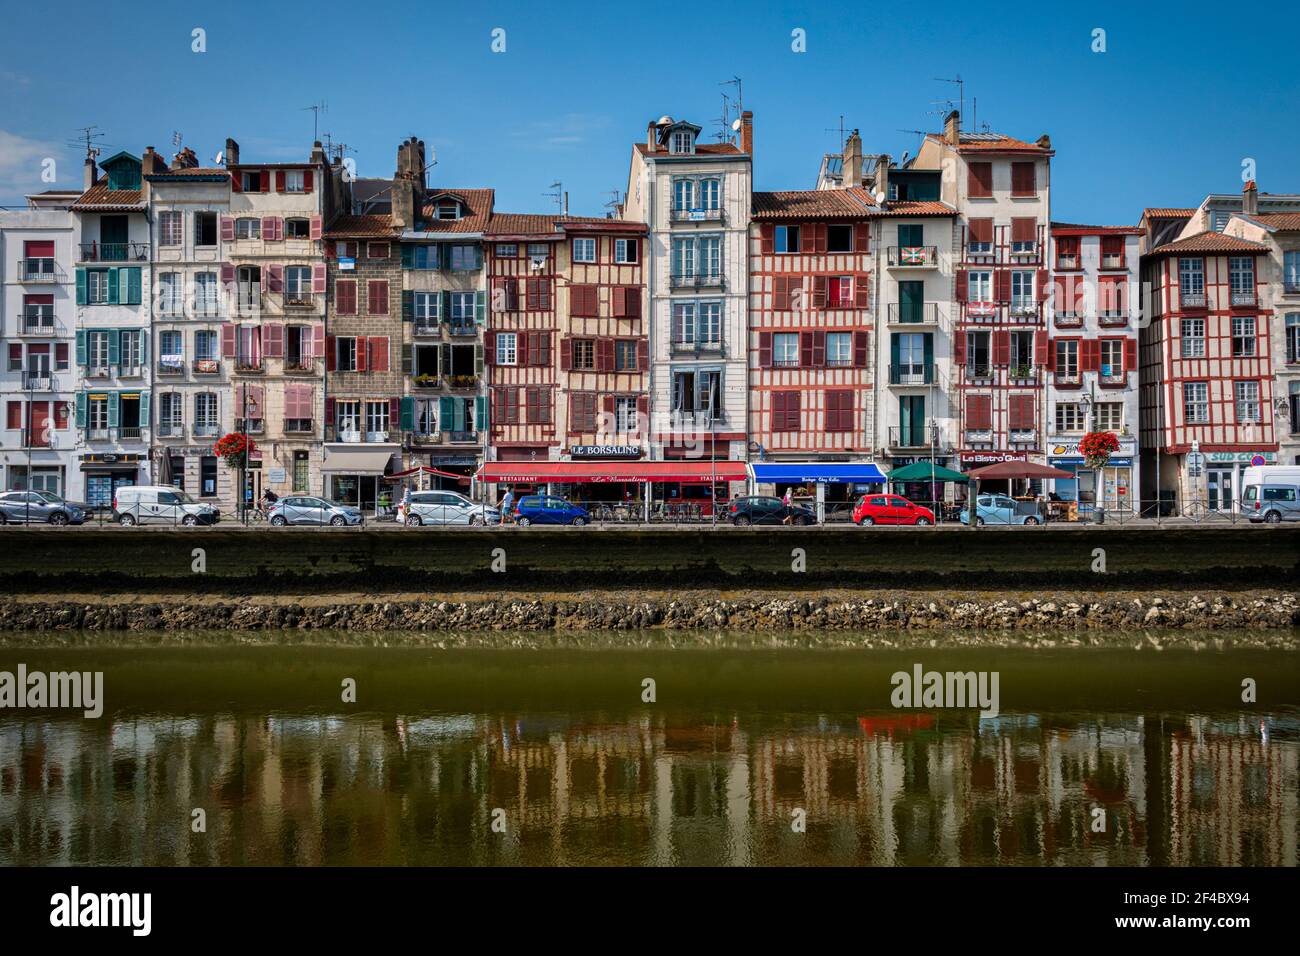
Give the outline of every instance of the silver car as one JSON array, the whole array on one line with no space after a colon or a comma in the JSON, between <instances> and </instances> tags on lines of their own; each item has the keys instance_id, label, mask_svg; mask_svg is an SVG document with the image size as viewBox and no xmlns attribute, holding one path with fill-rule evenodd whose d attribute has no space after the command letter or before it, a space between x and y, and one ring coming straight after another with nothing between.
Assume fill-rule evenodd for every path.
<instances>
[{"instance_id":1,"label":"silver car","mask_svg":"<svg viewBox=\"0 0 1300 956\"><path fill-rule=\"evenodd\" d=\"M1243 490L1242 507L1252 522L1279 523L1283 521L1300 521L1300 485L1282 482L1266 482L1261 485L1249 485Z\"/></svg>"},{"instance_id":2,"label":"silver car","mask_svg":"<svg viewBox=\"0 0 1300 956\"><path fill-rule=\"evenodd\" d=\"M338 527L362 524L364 519L361 511L354 506L344 505L319 497L295 495L280 498L269 508L268 517L271 524L276 526L295 525L329 525Z\"/></svg>"},{"instance_id":3,"label":"silver car","mask_svg":"<svg viewBox=\"0 0 1300 956\"><path fill-rule=\"evenodd\" d=\"M398 507L397 520L409 527L418 527L424 525L483 525L500 523L500 515L496 510L476 503L464 496L454 492L441 491L412 492Z\"/></svg>"},{"instance_id":4,"label":"silver car","mask_svg":"<svg viewBox=\"0 0 1300 956\"><path fill-rule=\"evenodd\" d=\"M0 495L0 524L15 522L47 523L55 525L82 524L87 518L84 506L68 502L56 494L43 491L11 491Z\"/></svg>"}]
</instances>

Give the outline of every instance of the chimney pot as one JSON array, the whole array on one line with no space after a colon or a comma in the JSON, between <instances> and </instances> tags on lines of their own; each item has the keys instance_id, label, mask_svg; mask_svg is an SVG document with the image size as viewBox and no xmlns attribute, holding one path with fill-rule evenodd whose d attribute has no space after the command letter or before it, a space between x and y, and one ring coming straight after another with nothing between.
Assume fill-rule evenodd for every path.
<instances>
[{"instance_id":1,"label":"chimney pot","mask_svg":"<svg viewBox=\"0 0 1300 956\"><path fill-rule=\"evenodd\" d=\"M653 153L656 149L656 122L652 120L648 123L647 130L647 150Z\"/></svg>"},{"instance_id":2,"label":"chimney pot","mask_svg":"<svg viewBox=\"0 0 1300 956\"><path fill-rule=\"evenodd\" d=\"M86 157L84 164L83 187L83 191L87 191L96 185L98 178L98 173L96 159L93 153L89 153Z\"/></svg>"},{"instance_id":3,"label":"chimney pot","mask_svg":"<svg viewBox=\"0 0 1300 956\"><path fill-rule=\"evenodd\" d=\"M239 144L232 138L227 138L225 148L225 163L227 167L240 165L239 150Z\"/></svg>"},{"instance_id":4,"label":"chimney pot","mask_svg":"<svg viewBox=\"0 0 1300 956\"><path fill-rule=\"evenodd\" d=\"M1254 216L1258 214L1258 194L1256 182L1253 180L1247 181L1243 189L1243 213L1248 216Z\"/></svg>"},{"instance_id":5,"label":"chimney pot","mask_svg":"<svg viewBox=\"0 0 1300 956\"><path fill-rule=\"evenodd\" d=\"M960 118L960 114L958 110L953 110L945 116L944 129L944 140L949 144L957 147L960 143L960 133L961 129Z\"/></svg>"},{"instance_id":6,"label":"chimney pot","mask_svg":"<svg viewBox=\"0 0 1300 956\"><path fill-rule=\"evenodd\" d=\"M752 157L753 155L753 113L749 110L744 110L741 115L740 144L741 152Z\"/></svg>"}]
</instances>

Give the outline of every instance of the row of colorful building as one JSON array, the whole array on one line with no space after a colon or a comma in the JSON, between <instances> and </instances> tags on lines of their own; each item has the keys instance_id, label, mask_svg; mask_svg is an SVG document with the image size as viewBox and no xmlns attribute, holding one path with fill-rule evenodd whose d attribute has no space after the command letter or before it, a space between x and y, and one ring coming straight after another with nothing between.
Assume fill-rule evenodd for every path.
<instances>
[{"instance_id":1,"label":"row of colorful building","mask_svg":"<svg viewBox=\"0 0 1300 956\"><path fill-rule=\"evenodd\" d=\"M358 178L317 142L303 162L246 160L230 139L217 166L201 166L194 153L87 156L83 188L29 196L27 209L0 213L0 294L7 361L0 378L6 417L0 439L5 488L36 488L103 505L121 483L172 483L228 509L244 493L316 494L373 508L400 479L492 493L503 484L582 486L587 497L628 496L627 486L741 490L747 462L803 462L803 470L871 461L884 471L921 460L961 471L1002 460L1032 460L1076 473L1051 489L1065 499L1130 511L1161 496L1228 509L1246 465L1300 461L1300 195L1213 194L1196 207L1144 209L1137 226L1065 224L1051 219L1052 142L963 130L956 111L909 159L864 153L858 132L822 160L814 189L755 193L752 114L744 113L734 141L702 143L700 126L662 116L633 144L625 198L608 218L499 212L492 189L430 186L424 142L402 141L392 179ZM231 431L248 433L259 446L244 480L215 457L213 441ZM1086 469L1077 445L1087 431L1114 431L1120 447L1103 470ZM823 492L832 499L866 490L852 481Z\"/></svg>"}]
</instances>

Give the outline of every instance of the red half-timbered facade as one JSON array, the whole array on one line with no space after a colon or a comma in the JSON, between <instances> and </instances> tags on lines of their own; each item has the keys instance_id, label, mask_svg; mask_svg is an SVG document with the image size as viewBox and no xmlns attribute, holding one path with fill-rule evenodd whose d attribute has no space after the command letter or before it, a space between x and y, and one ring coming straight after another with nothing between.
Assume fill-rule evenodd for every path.
<instances>
[{"instance_id":1,"label":"red half-timbered facade","mask_svg":"<svg viewBox=\"0 0 1300 956\"><path fill-rule=\"evenodd\" d=\"M870 214L875 205L867 191L857 187L837 190L754 193L749 256L749 434L764 458L844 460L846 456L870 455L873 449L873 382L871 354L873 282Z\"/></svg>"}]
</instances>

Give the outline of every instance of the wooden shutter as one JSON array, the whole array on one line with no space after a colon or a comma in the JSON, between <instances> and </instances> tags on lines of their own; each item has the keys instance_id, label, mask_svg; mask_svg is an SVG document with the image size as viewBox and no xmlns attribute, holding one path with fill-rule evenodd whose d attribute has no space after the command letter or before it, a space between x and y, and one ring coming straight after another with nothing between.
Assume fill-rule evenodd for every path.
<instances>
[{"instance_id":1,"label":"wooden shutter","mask_svg":"<svg viewBox=\"0 0 1300 956\"><path fill-rule=\"evenodd\" d=\"M614 371L614 340L606 338L596 339L595 346L597 371L610 372Z\"/></svg>"},{"instance_id":2,"label":"wooden shutter","mask_svg":"<svg viewBox=\"0 0 1300 956\"><path fill-rule=\"evenodd\" d=\"M372 371L390 371L389 345L390 341L388 336L381 337L371 337L369 341L370 359L369 366Z\"/></svg>"},{"instance_id":3,"label":"wooden shutter","mask_svg":"<svg viewBox=\"0 0 1300 956\"><path fill-rule=\"evenodd\" d=\"M988 197L992 195L992 163L985 161L968 163L968 196L977 198Z\"/></svg>"},{"instance_id":4,"label":"wooden shutter","mask_svg":"<svg viewBox=\"0 0 1300 956\"><path fill-rule=\"evenodd\" d=\"M1035 334L1035 364L1041 368L1048 369L1052 368L1054 351L1053 344L1049 339L1047 330L1037 330Z\"/></svg>"},{"instance_id":5,"label":"wooden shutter","mask_svg":"<svg viewBox=\"0 0 1300 956\"><path fill-rule=\"evenodd\" d=\"M968 292L968 274L966 270L959 270L956 274L956 297L959 302L965 302L969 301Z\"/></svg>"},{"instance_id":6,"label":"wooden shutter","mask_svg":"<svg viewBox=\"0 0 1300 956\"><path fill-rule=\"evenodd\" d=\"M1009 398L1009 428L1016 430L1033 429L1035 425L1034 416L1035 400L1033 394L1012 394Z\"/></svg>"},{"instance_id":7,"label":"wooden shutter","mask_svg":"<svg viewBox=\"0 0 1300 956\"><path fill-rule=\"evenodd\" d=\"M573 339L566 337L560 340L560 365L561 371L569 371L572 369L573 349Z\"/></svg>"},{"instance_id":8,"label":"wooden shutter","mask_svg":"<svg viewBox=\"0 0 1300 956\"><path fill-rule=\"evenodd\" d=\"M814 252L819 255L827 253L827 224L823 223L817 223L812 227L814 231Z\"/></svg>"},{"instance_id":9,"label":"wooden shutter","mask_svg":"<svg viewBox=\"0 0 1300 956\"><path fill-rule=\"evenodd\" d=\"M868 253L870 250L870 227L868 223L857 223L853 225L854 247L854 251L859 254Z\"/></svg>"},{"instance_id":10,"label":"wooden shutter","mask_svg":"<svg viewBox=\"0 0 1300 956\"><path fill-rule=\"evenodd\" d=\"M1101 344L1099 340L1093 339L1083 339L1080 344L1080 370L1086 372L1097 372L1100 368L1100 358Z\"/></svg>"},{"instance_id":11,"label":"wooden shutter","mask_svg":"<svg viewBox=\"0 0 1300 956\"><path fill-rule=\"evenodd\" d=\"M825 366L826 362L826 332L823 330L816 330L812 332L812 363L813 367L821 368Z\"/></svg>"},{"instance_id":12,"label":"wooden shutter","mask_svg":"<svg viewBox=\"0 0 1300 956\"><path fill-rule=\"evenodd\" d=\"M801 392L787 392L786 397L786 429L790 431L799 431L801 427Z\"/></svg>"},{"instance_id":13,"label":"wooden shutter","mask_svg":"<svg viewBox=\"0 0 1300 956\"><path fill-rule=\"evenodd\" d=\"M1138 370L1138 339L1129 337L1124 340L1124 368L1125 372L1133 372Z\"/></svg>"},{"instance_id":14,"label":"wooden shutter","mask_svg":"<svg viewBox=\"0 0 1300 956\"><path fill-rule=\"evenodd\" d=\"M760 227L760 250L762 255L770 255L774 253L774 225L770 223L763 223Z\"/></svg>"},{"instance_id":15,"label":"wooden shutter","mask_svg":"<svg viewBox=\"0 0 1300 956\"><path fill-rule=\"evenodd\" d=\"M389 314L388 285L388 280L368 280L368 314L373 315L385 315Z\"/></svg>"},{"instance_id":16,"label":"wooden shutter","mask_svg":"<svg viewBox=\"0 0 1300 956\"><path fill-rule=\"evenodd\" d=\"M1040 269L1036 271L1035 282L1035 287L1036 299L1040 302L1045 301L1049 294L1050 288L1049 273L1047 269Z\"/></svg>"},{"instance_id":17,"label":"wooden shutter","mask_svg":"<svg viewBox=\"0 0 1300 956\"><path fill-rule=\"evenodd\" d=\"M314 188L314 171L311 169L306 169L303 173L304 192L311 193Z\"/></svg>"},{"instance_id":18,"label":"wooden shutter","mask_svg":"<svg viewBox=\"0 0 1300 956\"><path fill-rule=\"evenodd\" d=\"M336 367L337 347L337 338L331 334L326 337L326 371L334 371Z\"/></svg>"},{"instance_id":19,"label":"wooden shutter","mask_svg":"<svg viewBox=\"0 0 1300 956\"><path fill-rule=\"evenodd\" d=\"M758 360L760 368L771 368L773 363L772 333L765 331L759 333L759 356Z\"/></svg>"},{"instance_id":20,"label":"wooden shutter","mask_svg":"<svg viewBox=\"0 0 1300 956\"><path fill-rule=\"evenodd\" d=\"M267 291L275 293L283 293L284 289L284 266L281 264L268 265L265 271L267 279Z\"/></svg>"},{"instance_id":21,"label":"wooden shutter","mask_svg":"<svg viewBox=\"0 0 1300 956\"><path fill-rule=\"evenodd\" d=\"M968 242L973 243L993 243L993 220L989 218L974 218L969 220L969 233Z\"/></svg>"},{"instance_id":22,"label":"wooden shutter","mask_svg":"<svg viewBox=\"0 0 1300 956\"><path fill-rule=\"evenodd\" d=\"M854 300L854 308L861 310L870 309L870 280L869 273L858 273L853 276Z\"/></svg>"},{"instance_id":23,"label":"wooden shutter","mask_svg":"<svg viewBox=\"0 0 1300 956\"><path fill-rule=\"evenodd\" d=\"M993 364L1001 366L1009 365L1010 359L1010 331L996 331L993 335Z\"/></svg>"},{"instance_id":24,"label":"wooden shutter","mask_svg":"<svg viewBox=\"0 0 1300 956\"><path fill-rule=\"evenodd\" d=\"M220 237L223 242L233 242L235 238L235 221L233 217L229 216L220 216Z\"/></svg>"},{"instance_id":25,"label":"wooden shutter","mask_svg":"<svg viewBox=\"0 0 1300 956\"><path fill-rule=\"evenodd\" d=\"M276 190L277 193L284 193L286 190L286 174L284 170L278 170L275 172Z\"/></svg>"},{"instance_id":26,"label":"wooden shutter","mask_svg":"<svg viewBox=\"0 0 1300 956\"><path fill-rule=\"evenodd\" d=\"M1006 303L1010 301L1011 295L1011 273L1007 270L1002 270L995 273L995 301L1002 303Z\"/></svg>"},{"instance_id":27,"label":"wooden shutter","mask_svg":"<svg viewBox=\"0 0 1300 956\"><path fill-rule=\"evenodd\" d=\"M1011 221L1011 237L1013 242L1035 242L1037 237L1037 220L1032 217L1013 217Z\"/></svg>"},{"instance_id":28,"label":"wooden shutter","mask_svg":"<svg viewBox=\"0 0 1300 956\"><path fill-rule=\"evenodd\" d=\"M626 317L627 311L626 307L627 289L622 287L614 287L612 291L612 315L617 318L621 318Z\"/></svg>"},{"instance_id":29,"label":"wooden shutter","mask_svg":"<svg viewBox=\"0 0 1300 956\"><path fill-rule=\"evenodd\" d=\"M773 311L788 311L791 307L790 300L791 278L777 275L773 280Z\"/></svg>"},{"instance_id":30,"label":"wooden shutter","mask_svg":"<svg viewBox=\"0 0 1300 956\"><path fill-rule=\"evenodd\" d=\"M637 340L637 370L643 372L648 371L649 367L649 343L647 338L642 338Z\"/></svg>"},{"instance_id":31,"label":"wooden shutter","mask_svg":"<svg viewBox=\"0 0 1300 956\"><path fill-rule=\"evenodd\" d=\"M326 292L326 265L322 264L316 264L312 266L312 292L315 294L322 294Z\"/></svg>"},{"instance_id":32,"label":"wooden shutter","mask_svg":"<svg viewBox=\"0 0 1300 956\"><path fill-rule=\"evenodd\" d=\"M825 309L827 301L827 291L828 279L825 275L813 276L813 307L817 309Z\"/></svg>"},{"instance_id":33,"label":"wooden shutter","mask_svg":"<svg viewBox=\"0 0 1300 956\"><path fill-rule=\"evenodd\" d=\"M974 430L983 430L990 429L992 421L991 412L991 395L968 395L966 401L966 428Z\"/></svg>"},{"instance_id":34,"label":"wooden shutter","mask_svg":"<svg viewBox=\"0 0 1300 956\"><path fill-rule=\"evenodd\" d=\"M852 332L853 352L853 366L859 368L865 368L869 366L869 334L865 329Z\"/></svg>"},{"instance_id":35,"label":"wooden shutter","mask_svg":"<svg viewBox=\"0 0 1300 956\"><path fill-rule=\"evenodd\" d=\"M275 236L274 217L268 216L262 216L260 222L260 229L261 235L264 240L274 240Z\"/></svg>"},{"instance_id":36,"label":"wooden shutter","mask_svg":"<svg viewBox=\"0 0 1300 956\"><path fill-rule=\"evenodd\" d=\"M1036 192L1036 179L1035 164L1031 162L1013 162L1011 166L1012 196L1034 196Z\"/></svg>"},{"instance_id":37,"label":"wooden shutter","mask_svg":"<svg viewBox=\"0 0 1300 956\"><path fill-rule=\"evenodd\" d=\"M335 311L337 315L355 315L357 307L357 279L336 279L335 298Z\"/></svg>"},{"instance_id":38,"label":"wooden shutter","mask_svg":"<svg viewBox=\"0 0 1300 956\"><path fill-rule=\"evenodd\" d=\"M312 216L309 222L309 238L312 240L320 240L322 236L322 217L318 216ZM355 249L356 243L349 243L349 246ZM355 257L355 251L351 254Z\"/></svg>"},{"instance_id":39,"label":"wooden shutter","mask_svg":"<svg viewBox=\"0 0 1300 956\"><path fill-rule=\"evenodd\" d=\"M967 337L965 332L958 330L954 335L952 340L953 344L954 360L955 364L960 365L966 365L966 353Z\"/></svg>"},{"instance_id":40,"label":"wooden shutter","mask_svg":"<svg viewBox=\"0 0 1300 956\"><path fill-rule=\"evenodd\" d=\"M313 326L312 333L312 353L314 358L322 358L326 355L325 342L325 330L322 322Z\"/></svg>"},{"instance_id":41,"label":"wooden shutter","mask_svg":"<svg viewBox=\"0 0 1300 956\"><path fill-rule=\"evenodd\" d=\"M813 333L810 331L802 331L798 333L799 337L799 361L800 367L807 368L813 367Z\"/></svg>"},{"instance_id":42,"label":"wooden shutter","mask_svg":"<svg viewBox=\"0 0 1300 956\"><path fill-rule=\"evenodd\" d=\"M271 323L264 326L264 355L268 358L283 358L285 354L285 328L283 324Z\"/></svg>"},{"instance_id":43,"label":"wooden shutter","mask_svg":"<svg viewBox=\"0 0 1300 956\"><path fill-rule=\"evenodd\" d=\"M236 352L236 328L234 324L228 322L221 325L221 351L222 357L227 358L234 357Z\"/></svg>"}]
</instances>

